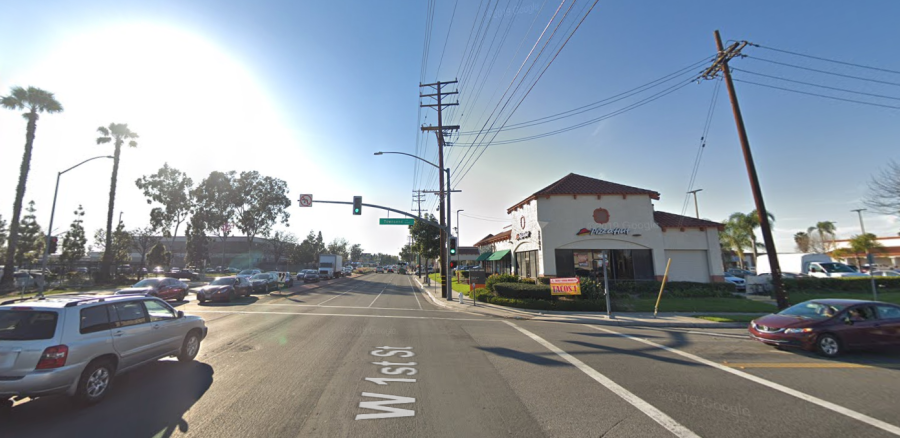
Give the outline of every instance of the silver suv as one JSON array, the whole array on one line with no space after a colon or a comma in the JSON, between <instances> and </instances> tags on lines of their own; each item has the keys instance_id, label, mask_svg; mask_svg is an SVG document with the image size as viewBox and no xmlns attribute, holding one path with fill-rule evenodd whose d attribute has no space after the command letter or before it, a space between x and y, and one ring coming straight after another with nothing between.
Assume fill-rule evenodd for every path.
<instances>
[{"instance_id":1,"label":"silver suv","mask_svg":"<svg viewBox=\"0 0 900 438\"><path fill-rule=\"evenodd\" d=\"M15 398L34 397L64 393L87 405L101 401L109 391L115 376L161 358L175 355L181 362L190 362L195 358L207 333L205 322L201 317L185 315L158 298L138 296L58 296L39 300L9 301L0 304L0 407L8 409Z\"/></svg>"}]
</instances>

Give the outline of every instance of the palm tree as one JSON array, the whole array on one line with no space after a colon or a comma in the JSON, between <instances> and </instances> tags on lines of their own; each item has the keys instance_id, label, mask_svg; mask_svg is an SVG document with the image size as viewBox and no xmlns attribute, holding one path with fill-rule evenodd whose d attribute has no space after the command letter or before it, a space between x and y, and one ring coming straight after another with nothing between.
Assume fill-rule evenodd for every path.
<instances>
[{"instance_id":1,"label":"palm tree","mask_svg":"<svg viewBox=\"0 0 900 438\"><path fill-rule=\"evenodd\" d=\"M861 267L859 255L861 254L869 254L875 252L879 252L883 249L883 245L877 241L876 235L869 233L853 236L849 242L850 248L856 259L858 267Z\"/></svg>"},{"instance_id":2,"label":"palm tree","mask_svg":"<svg viewBox=\"0 0 900 438\"><path fill-rule=\"evenodd\" d=\"M750 246L753 254L754 269L757 263L758 253L757 249L759 245L754 231L761 226L760 219L756 209L747 214L738 212L734 213L729 217L729 221L734 221L737 226L743 229L744 233L750 238L751 242ZM771 213L768 213L768 219L771 224L775 219Z\"/></svg>"},{"instance_id":3,"label":"palm tree","mask_svg":"<svg viewBox=\"0 0 900 438\"><path fill-rule=\"evenodd\" d=\"M137 142L133 139L138 138L138 134L130 130L127 124L123 124L111 123L108 128L100 126L97 130L102 136L97 138L97 144L105 144L110 142L114 142L115 149L114 156L114 165L112 173L109 200L105 250L103 256L101 264L101 275L103 279L108 278L112 262L113 251L112 250L112 223L116 190L117 176L119 165L121 148L127 139L129 147L137 147Z\"/></svg>"},{"instance_id":4,"label":"palm tree","mask_svg":"<svg viewBox=\"0 0 900 438\"><path fill-rule=\"evenodd\" d=\"M739 268L744 269L743 257L744 249L748 246L752 245L752 239L745 225L741 219L732 215L725 223L725 229L719 234L721 246L729 249L737 253Z\"/></svg>"},{"instance_id":5,"label":"palm tree","mask_svg":"<svg viewBox=\"0 0 900 438\"><path fill-rule=\"evenodd\" d=\"M830 235L832 237L832 241L834 240L835 232L836 231L835 222L831 221L822 221L817 223L814 227L810 227L806 230L808 234L812 234L814 232L818 232L821 243L821 252L828 252L829 246L825 237L826 235Z\"/></svg>"},{"instance_id":6,"label":"palm tree","mask_svg":"<svg viewBox=\"0 0 900 438\"><path fill-rule=\"evenodd\" d=\"M10 223L6 258L4 271L1 279L0 284L10 284L12 280L14 261L16 251L22 206L30 165L36 129L36 123L39 117L39 113L56 113L64 111L62 105L55 99L54 94L38 88L32 87L24 88L16 86L11 88L11 95L0 98L0 104L4 108L14 110L27 110L22 116L27 120L25 149L20 167L20 172L13 209L13 215Z\"/></svg>"},{"instance_id":7,"label":"palm tree","mask_svg":"<svg viewBox=\"0 0 900 438\"><path fill-rule=\"evenodd\" d=\"M802 253L806 253L810 252L810 238L808 233L801 231L794 234L793 238L796 245L797 250Z\"/></svg>"}]
</instances>

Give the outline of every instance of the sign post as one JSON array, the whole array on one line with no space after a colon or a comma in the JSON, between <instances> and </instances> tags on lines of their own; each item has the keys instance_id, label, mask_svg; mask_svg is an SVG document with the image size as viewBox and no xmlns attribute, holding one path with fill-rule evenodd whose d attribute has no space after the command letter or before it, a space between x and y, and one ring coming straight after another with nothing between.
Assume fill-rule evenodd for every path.
<instances>
[{"instance_id":1,"label":"sign post","mask_svg":"<svg viewBox=\"0 0 900 438\"><path fill-rule=\"evenodd\" d=\"M311 207L313 202L313 195L311 194L301 194L299 200L298 198L298 203L300 207Z\"/></svg>"},{"instance_id":2,"label":"sign post","mask_svg":"<svg viewBox=\"0 0 900 438\"><path fill-rule=\"evenodd\" d=\"M608 319L614 319L614 317L611 313L611 301L609 289L608 284L608 251L603 251L601 258L601 262L603 263L604 283L604 289L606 305Z\"/></svg>"},{"instance_id":3,"label":"sign post","mask_svg":"<svg viewBox=\"0 0 900 438\"><path fill-rule=\"evenodd\" d=\"M668 258L667 264L661 285L657 300L654 309L654 318L656 317L658 308L664 289L666 283L670 265L671 261L671 258Z\"/></svg>"},{"instance_id":4,"label":"sign post","mask_svg":"<svg viewBox=\"0 0 900 438\"><path fill-rule=\"evenodd\" d=\"M874 260L874 256L870 252L867 256L867 261L869 265L869 273L873 295L873 300L876 301L878 300L878 296L877 291L875 280L873 273L875 271Z\"/></svg>"}]
</instances>

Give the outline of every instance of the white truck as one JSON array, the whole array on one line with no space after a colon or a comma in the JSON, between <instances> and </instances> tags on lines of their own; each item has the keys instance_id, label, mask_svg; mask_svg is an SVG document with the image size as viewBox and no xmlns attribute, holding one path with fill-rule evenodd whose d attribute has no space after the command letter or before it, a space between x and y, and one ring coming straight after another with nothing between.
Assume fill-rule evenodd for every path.
<instances>
[{"instance_id":1,"label":"white truck","mask_svg":"<svg viewBox=\"0 0 900 438\"><path fill-rule=\"evenodd\" d=\"M777 255L781 271L784 273L801 274L819 278L864 277L867 275L855 271L847 265L839 262L835 262L831 257L826 254L814 253L783 253ZM757 261L757 275L771 273L771 269L767 255L760 254Z\"/></svg>"},{"instance_id":2,"label":"white truck","mask_svg":"<svg viewBox=\"0 0 900 438\"><path fill-rule=\"evenodd\" d=\"M325 274L329 278L336 278L342 274L342 259L340 255L331 255L323 254L319 256L319 268L318 268L320 275Z\"/></svg>"}]
</instances>

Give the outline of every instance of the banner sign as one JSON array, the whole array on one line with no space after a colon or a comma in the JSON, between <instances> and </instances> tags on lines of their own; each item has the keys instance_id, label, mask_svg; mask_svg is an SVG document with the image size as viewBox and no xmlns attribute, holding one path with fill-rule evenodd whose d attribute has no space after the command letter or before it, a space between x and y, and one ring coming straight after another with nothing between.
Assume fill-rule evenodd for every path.
<instances>
[{"instance_id":1,"label":"banner sign","mask_svg":"<svg viewBox=\"0 0 900 438\"><path fill-rule=\"evenodd\" d=\"M554 278L550 279L551 295L581 295L580 286L580 282L578 278Z\"/></svg>"}]
</instances>

